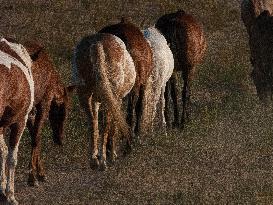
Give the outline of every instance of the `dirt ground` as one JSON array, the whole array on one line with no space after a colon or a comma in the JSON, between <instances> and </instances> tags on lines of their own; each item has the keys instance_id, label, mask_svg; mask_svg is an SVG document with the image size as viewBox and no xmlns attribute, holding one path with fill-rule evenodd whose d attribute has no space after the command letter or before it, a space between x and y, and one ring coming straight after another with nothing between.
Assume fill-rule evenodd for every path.
<instances>
[{"instance_id":1,"label":"dirt ground","mask_svg":"<svg viewBox=\"0 0 273 205\"><path fill-rule=\"evenodd\" d=\"M169 130L168 136L155 133L148 136L125 158L121 156L116 163L104 172L91 170L88 165L87 146L87 130L84 114L80 109L76 95L73 98L73 105L66 127L65 145L61 148L54 145L51 138L51 132L47 126L43 131L43 158L47 172L47 181L31 188L27 186L28 166L30 155L30 140L27 131L23 136L19 150L18 167L16 171L16 197L21 204L33 204L37 205L50 204L196 204L273 204L273 107L264 108L258 101L253 84L249 76L251 70L247 35L240 18L240 1L232 0L224 3L219 0L180 1L176 0L134 1L112 1L64 0L57 1L35 0L1 0L0 30L2 35L16 38L21 42L31 39L37 39L45 45L64 81L69 84L71 77L71 57L73 48L82 37L94 33L107 24L116 23L121 16L130 16L136 24L142 28L152 26L158 17L166 13L182 9L196 16L199 21L203 23L208 41L208 50L203 64L199 66L193 86L192 103L192 119L183 130Z\"/></svg>"}]
</instances>

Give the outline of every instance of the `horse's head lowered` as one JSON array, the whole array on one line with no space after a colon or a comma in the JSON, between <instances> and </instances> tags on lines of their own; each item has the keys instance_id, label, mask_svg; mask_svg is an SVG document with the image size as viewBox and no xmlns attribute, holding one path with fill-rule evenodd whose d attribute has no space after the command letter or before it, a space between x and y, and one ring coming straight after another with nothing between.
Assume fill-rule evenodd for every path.
<instances>
[{"instance_id":1,"label":"horse's head lowered","mask_svg":"<svg viewBox=\"0 0 273 205\"><path fill-rule=\"evenodd\" d=\"M62 86L59 86L55 95L54 99L52 101L50 110L49 115L49 119L50 123L53 133L53 140L56 144L61 145L63 144L64 129L65 121L67 117L68 110L70 107L70 93L72 93L74 89L74 86L70 86L66 87Z\"/></svg>"}]
</instances>

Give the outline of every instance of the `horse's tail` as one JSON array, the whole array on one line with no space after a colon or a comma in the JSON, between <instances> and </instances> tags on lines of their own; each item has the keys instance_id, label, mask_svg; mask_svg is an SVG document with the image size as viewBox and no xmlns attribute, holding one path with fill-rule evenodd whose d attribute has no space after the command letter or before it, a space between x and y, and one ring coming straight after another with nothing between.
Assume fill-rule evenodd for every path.
<instances>
[{"instance_id":1,"label":"horse's tail","mask_svg":"<svg viewBox=\"0 0 273 205\"><path fill-rule=\"evenodd\" d=\"M97 64L99 67L98 71L101 82L100 84L102 91L101 93L106 101L107 105L108 105L107 108L110 112L114 121L124 137L126 137L128 141L128 143L130 143L131 137L131 133L130 128L127 123L125 119L125 116L121 109L121 104L116 98L116 97L113 92L112 87L107 75L107 67L105 55L103 45L99 42L96 47L97 51Z\"/></svg>"}]
</instances>

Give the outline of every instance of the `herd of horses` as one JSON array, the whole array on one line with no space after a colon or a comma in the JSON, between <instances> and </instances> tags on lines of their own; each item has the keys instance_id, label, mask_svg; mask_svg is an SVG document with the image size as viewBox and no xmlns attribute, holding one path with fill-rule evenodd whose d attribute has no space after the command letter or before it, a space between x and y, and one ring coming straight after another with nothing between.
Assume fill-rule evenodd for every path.
<instances>
[{"instance_id":1,"label":"herd of horses","mask_svg":"<svg viewBox=\"0 0 273 205\"><path fill-rule=\"evenodd\" d=\"M62 82L45 48L37 42L26 42L22 44L12 39L6 38L1 38L0 43L0 168L0 201L9 204L18 204L14 196L14 178L19 142L26 126L29 130L32 148L28 184L32 186L45 179L45 171L40 158L42 129L46 120L49 119L54 142L61 145L63 141L64 131L64 126L69 110L71 94L76 90L81 106L86 113L88 125L90 163L91 169L107 169L107 162L115 162L117 155L116 150L118 135L123 139L125 152L130 151L133 142L146 133L152 133L157 111L160 117L159 123L165 134L167 129L173 127L182 128L189 118L190 108L191 85L197 65L201 63L207 47L203 26L191 15L181 10L174 13L167 14L159 18L153 27L142 30L126 18L122 18L120 23L104 27L98 33L84 37L75 47L72 60L72 85L66 87ZM251 53L250 60L253 66L252 77L259 97L264 103L272 99L273 87L273 20L271 16L273 9L273 1L243 0L241 6L242 19L248 32ZM178 107L178 72L182 72L183 85L182 92L182 113ZM168 95L172 96L173 112L170 111Z\"/></svg>"}]
</instances>

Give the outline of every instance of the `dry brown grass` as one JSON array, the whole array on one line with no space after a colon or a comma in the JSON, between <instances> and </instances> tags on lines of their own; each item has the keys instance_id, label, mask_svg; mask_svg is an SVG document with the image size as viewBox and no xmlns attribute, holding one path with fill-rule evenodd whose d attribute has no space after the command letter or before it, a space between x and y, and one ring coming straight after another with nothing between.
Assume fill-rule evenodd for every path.
<instances>
[{"instance_id":1,"label":"dry brown grass","mask_svg":"<svg viewBox=\"0 0 273 205\"><path fill-rule=\"evenodd\" d=\"M135 148L131 155L119 161L106 172L96 172L89 169L87 161L87 134L84 114L80 110L76 96L74 100L74 107L70 115L67 127L65 145L61 150L53 145L48 127L44 129L43 156L48 172L48 181L35 188L27 187L26 181L30 151L29 138L27 132L23 137L19 153L19 162L16 178L16 195L21 204L212 204L273 204L273 137L273 116L272 108L266 109L259 105L252 82L249 77L250 69L246 32L240 19L238 0L229 1L222 4L220 0L180 1L176 0L134 1L95 1L81 0L76 1L68 0L53 1L39 0L14 1L2 0L0 6L1 10L0 25L2 35L14 37L21 41L34 38L42 42L48 49L64 81L69 84L71 73L70 63L73 46L84 36L95 32L107 24L116 22L121 15L131 16L137 25L151 26L160 15L181 8L194 14L204 25L208 41L208 51L204 64L199 68L193 89L193 118L184 131L171 131L167 137L156 134L145 139L142 145Z\"/></svg>"}]
</instances>

